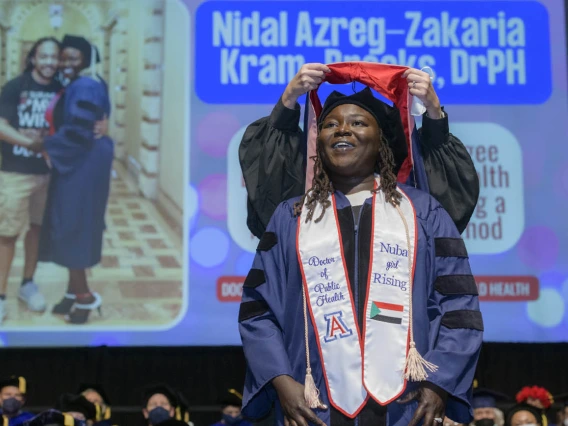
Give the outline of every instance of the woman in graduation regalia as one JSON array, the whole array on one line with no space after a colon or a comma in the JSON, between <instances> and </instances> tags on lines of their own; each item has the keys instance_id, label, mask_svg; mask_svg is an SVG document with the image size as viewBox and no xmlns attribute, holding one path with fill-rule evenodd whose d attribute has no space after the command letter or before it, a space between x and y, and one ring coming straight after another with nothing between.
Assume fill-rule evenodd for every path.
<instances>
[{"instance_id":1,"label":"woman in graduation regalia","mask_svg":"<svg viewBox=\"0 0 568 426\"><path fill-rule=\"evenodd\" d=\"M309 94L315 119L307 126L309 135L317 136L312 186L304 196L280 203L258 245L256 258L244 284L239 317L239 327L247 363L242 415L255 419L264 417L274 405L277 425L381 426L415 426L422 419L425 426L441 424L445 415L455 421L466 424L472 420L471 390L483 332L475 282L470 270L466 248L451 217L431 195L396 181L394 156L382 133L387 108L368 88L351 96L332 92L322 109L315 91ZM326 78L332 83L363 82L395 102L400 109L409 145L408 85L400 79L406 68L367 63L356 72L337 63ZM380 73L381 79L367 78Z\"/></svg>"},{"instance_id":2,"label":"woman in graduation regalia","mask_svg":"<svg viewBox=\"0 0 568 426\"><path fill-rule=\"evenodd\" d=\"M524 403L516 405L509 409L507 413L505 422L505 426L526 426L531 425L540 426L544 426L543 420L542 413L540 413L538 408L532 405Z\"/></svg>"},{"instance_id":3,"label":"woman in graduation regalia","mask_svg":"<svg viewBox=\"0 0 568 426\"><path fill-rule=\"evenodd\" d=\"M96 48L83 37L65 35L63 40L60 66L63 77L68 83L62 95L56 98L45 115L51 129L51 135L45 139L44 146L52 166L52 173L40 243L40 260L53 262L69 269L69 281L66 296L53 308L53 313L64 315L68 323L81 324L87 322L91 310L100 309L102 302L100 295L91 291L87 283L86 270L98 264L101 260L103 233L105 226L104 218L109 194L112 162L114 157L114 143L108 136L96 137L94 133L95 123L105 119L110 113L110 103L106 85L95 72L94 65L99 59Z\"/></svg>"},{"instance_id":4,"label":"woman in graduation regalia","mask_svg":"<svg viewBox=\"0 0 568 426\"><path fill-rule=\"evenodd\" d=\"M543 426L548 426L547 410L555 403L552 395L546 388L537 386L525 386L516 394L516 400L518 404L527 404L532 406L541 411L542 423Z\"/></svg>"},{"instance_id":5,"label":"woman in graduation regalia","mask_svg":"<svg viewBox=\"0 0 568 426\"><path fill-rule=\"evenodd\" d=\"M321 64L305 64L289 84L269 117L262 118L249 125L244 134L239 149L240 163L248 195L248 211L247 224L251 232L260 239L269 220L279 203L293 197L301 195L310 185L311 177L306 178L306 162L309 175L311 164L307 159L312 153L306 153L306 135L298 126L300 118L300 107L296 101L299 97L318 86L329 71L328 66ZM408 183L428 192L436 198L448 212L461 233L466 227L475 208L479 194L479 184L478 177L469 153L460 140L449 132L448 116L441 106L427 73L414 69L410 69L400 77L409 85L410 93L421 99L427 108L423 115L422 128L414 134L416 165L422 167L421 175L414 177L399 177L400 183ZM389 117L389 123L383 130L392 149L399 150L407 148L399 143L401 128L398 108L389 108L385 110ZM395 172L399 170L402 164L396 163Z\"/></svg>"}]
</instances>

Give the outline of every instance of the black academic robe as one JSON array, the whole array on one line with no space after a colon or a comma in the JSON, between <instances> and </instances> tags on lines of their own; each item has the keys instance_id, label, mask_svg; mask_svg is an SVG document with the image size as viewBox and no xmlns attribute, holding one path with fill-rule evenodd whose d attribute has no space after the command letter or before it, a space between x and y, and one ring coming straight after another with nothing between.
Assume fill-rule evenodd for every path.
<instances>
[{"instance_id":1,"label":"black academic robe","mask_svg":"<svg viewBox=\"0 0 568 426\"><path fill-rule=\"evenodd\" d=\"M244 134L239 149L239 159L248 194L248 210L247 225L251 232L260 239L277 206L283 201L301 195L305 192L305 153L306 149L304 134L299 127L300 113L299 103L294 110L285 107L280 99L269 117L262 118L249 125ZM422 127L419 131L422 155L431 195L438 200L453 220L460 233L464 231L475 208L479 194L479 179L469 153L460 140L449 132L448 116L438 120L431 119L424 113Z\"/></svg>"}]
</instances>

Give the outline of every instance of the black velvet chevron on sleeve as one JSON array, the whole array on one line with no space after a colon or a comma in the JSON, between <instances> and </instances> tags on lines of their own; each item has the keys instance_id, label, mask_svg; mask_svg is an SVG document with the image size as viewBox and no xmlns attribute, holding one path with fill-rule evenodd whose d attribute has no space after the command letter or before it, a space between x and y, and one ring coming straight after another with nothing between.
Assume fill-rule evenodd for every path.
<instances>
[{"instance_id":1,"label":"black velvet chevron on sleeve","mask_svg":"<svg viewBox=\"0 0 568 426\"><path fill-rule=\"evenodd\" d=\"M478 289L473 275L446 275L444 276L438 276L434 284L435 290L441 294L448 295L478 295Z\"/></svg>"},{"instance_id":2,"label":"black velvet chevron on sleeve","mask_svg":"<svg viewBox=\"0 0 568 426\"><path fill-rule=\"evenodd\" d=\"M239 322L259 316L267 312L269 308L267 303L262 300L253 300L255 301L242 302L240 306L238 320Z\"/></svg>"},{"instance_id":3,"label":"black velvet chevron on sleeve","mask_svg":"<svg viewBox=\"0 0 568 426\"><path fill-rule=\"evenodd\" d=\"M249 288L255 288L265 283L266 279L264 271L260 269L253 268L249 272L242 287Z\"/></svg>"},{"instance_id":4,"label":"black velvet chevron on sleeve","mask_svg":"<svg viewBox=\"0 0 568 426\"><path fill-rule=\"evenodd\" d=\"M272 232L264 232L264 233L261 238L257 248L258 251L268 251L276 245L278 241L277 238L276 234Z\"/></svg>"},{"instance_id":5,"label":"black velvet chevron on sleeve","mask_svg":"<svg viewBox=\"0 0 568 426\"><path fill-rule=\"evenodd\" d=\"M455 311L449 311L444 314L441 320L441 325L451 329L472 329L480 331L484 331L484 327L481 313L480 311L466 310L457 310Z\"/></svg>"},{"instance_id":6,"label":"black velvet chevron on sleeve","mask_svg":"<svg viewBox=\"0 0 568 426\"><path fill-rule=\"evenodd\" d=\"M467 258L468 254L463 239L459 238L435 238L435 253L437 257L458 257Z\"/></svg>"}]
</instances>

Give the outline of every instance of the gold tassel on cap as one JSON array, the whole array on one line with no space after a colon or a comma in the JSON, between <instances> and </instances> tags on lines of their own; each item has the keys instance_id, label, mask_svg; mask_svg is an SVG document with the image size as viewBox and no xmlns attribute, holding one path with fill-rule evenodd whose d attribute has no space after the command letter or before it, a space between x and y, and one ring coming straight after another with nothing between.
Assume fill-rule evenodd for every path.
<instances>
[{"instance_id":1,"label":"gold tassel on cap","mask_svg":"<svg viewBox=\"0 0 568 426\"><path fill-rule=\"evenodd\" d=\"M176 406L175 414L176 412L175 418L176 420L181 421L181 410L179 406L177 408Z\"/></svg>"},{"instance_id":2,"label":"gold tassel on cap","mask_svg":"<svg viewBox=\"0 0 568 426\"><path fill-rule=\"evenodd\" d=\"M101 408L98 404L94 404L96 412L95 417L95 418L97 422L102 420L102 417Z\"/></svg>"},{"instance_id":3,"label":"gold tassel on cap","mask_svg":"<svg viewBox=\"0 0 568 426\"><path fill-rule=\"evenodd\" d=\"M25 378L20 376L21 377L18 377L19 386L18 386L20 391L22 394L26 394L27 383L26 382Z\"/></svg>"},{"instance_id":4,"label":"gold tassel on cap","mask_svg":"<svg viewBox=\"0 0 568 426\"><path fill-rule=\"evenodd\" d=\"M230 388L232 389L228 389L228 392L234 395L240 399L242 400L243 399L243 395L234 389Z\"/></svg>"},{"instance_id":5,"label":"gold tassel on cap","mask_svg":"<svg viewBox=\"0 0 568 426\"><path fill-rule=\"evenodd\" d=\"M75 422L74 418L71 415L67 414L63 414L64 418L64 426L74 426Z\"/></svg>"},{"instance_id":6,"label":"gold tassel on cap","mask_svg":"<svg viewBox=\"0 0 568 426\"><path fill-rule=\"evenodd\" d=\"M405 217L399 206L396 206L405 226L408 250L409 274L409 319L410 345L404 369L404 376L407 380L414 381L424 381L428 376L426 370L433 372L437 371L438 367L422 358L416 347L414 340L413 329L413 318L412 314L413 310L412 305L413 273L413 254L411 248L409 228Z\"/></svg>"},{"instance_id":7,"label":"gold tassel on cap","mask_svg":"<svg viewBox=\"0 0 568 426\"><path fill-rule=\"evenodd\" d=\"M111 411L110 407L107 407L105 410L103 418L105 420L107 420L111 418Z\"/></svg>"}]
</instances>

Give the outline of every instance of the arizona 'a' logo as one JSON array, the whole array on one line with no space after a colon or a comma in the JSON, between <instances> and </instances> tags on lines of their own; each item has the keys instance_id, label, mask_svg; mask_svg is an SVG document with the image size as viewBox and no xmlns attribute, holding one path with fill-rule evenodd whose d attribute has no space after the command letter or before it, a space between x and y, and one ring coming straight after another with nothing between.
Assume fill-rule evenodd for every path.
<instances>
[{"instance_id":1,"label":"arizona 'a' logo","mask_svg":"<svg viewBox=\"0 0 568 426\"><path fill-rule=\"evenodd\" d=\"M347 327L343 319L343 312L341 311L331 313L323 315L327 323L327 328L326 335L323 340L327 343L337 340L339 338L343 338L351 336L353 333L351 329Z\"/></svg>"}]
</instances>

